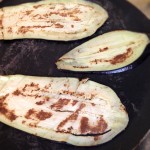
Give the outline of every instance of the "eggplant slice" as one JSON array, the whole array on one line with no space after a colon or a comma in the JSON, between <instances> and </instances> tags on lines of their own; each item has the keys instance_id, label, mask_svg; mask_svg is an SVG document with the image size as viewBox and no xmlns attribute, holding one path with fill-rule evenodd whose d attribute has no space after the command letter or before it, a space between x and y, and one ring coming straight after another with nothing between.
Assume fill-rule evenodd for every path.
<instances>
[{"instance_id":1,"label":"eggplant slice","mask_svg":"<svg viewBox=\"0 0 150 150\"><path fill-rule=\"evenodd\" d=\"M106 71L118 69L126 66L130 64L139 58L142 54L149 43L149 39L147 35L142 33L133 32L124 30L116 30L118 31L114 31L106 33L95 38L75 48L60 58L57 62L57 68L60 69L74 71Z\"/></svg>"},{"instance_id":2,"label":"eggplant slice","mask_svg":"<svg viewBox=\"0 0 150 150\"><path fill-rule=\"evenodd\" d=\"M123 104L120 101L120 100L113 90L108 87L86 79L80 81L76 78L60 78L42 77L38 77L18 75L14 75L10 76L0 76L0 121L8 125L26 132L45 138L52 140L69 143L73 145L80 146L91 146L101 144L106 142L110 140L123 130L125 129L128 123L128 115Z\"/></svg>"},{"instance_id":3,"label":"eggplant slice","mask_svg":"<svg viewBox=\"0 0 150 150\"><path fill-rule=\"evenodd\" d=\"M16 6L6 7L0 9L0 39L8 40L15 39L30 38L39 39L56 40L65 41L81 39L89 36L95 33L96 30L104 24L108 17L108 13L100 6L91 2L86 1L82 0L47 0L38 2L22 4Z\"/></svg>"}]
</instances>

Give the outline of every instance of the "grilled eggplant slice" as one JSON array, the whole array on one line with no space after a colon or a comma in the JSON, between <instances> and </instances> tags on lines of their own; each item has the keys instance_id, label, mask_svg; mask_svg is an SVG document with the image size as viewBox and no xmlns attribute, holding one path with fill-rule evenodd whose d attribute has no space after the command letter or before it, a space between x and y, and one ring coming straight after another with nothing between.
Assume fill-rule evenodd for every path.
<instances>
[{"instance_id":1,"label":"grilled eggplant slice","mask_svg":"<svg viewBox=\"0 0 150 150\"><path fill-rule=\"evenodd\" d=\"M121 31L113 31L99 36L75 48L60 58L56 64L57 64L58 69L61 69L75 71L105 71L117 69L128 65L135 61L136 59L140 57L143 52L145 48L148 44L149 40L146 34L139 33L123 30L119 30Z\"/></svg>"},{"instance_id":2,"label":"grilled eggplant slice","mask_svg":"<svg viewBox=\"0 0 150 150\"><path fill-rule=\"evenodd\" d=\"M107 12L100 6L91 2L86 1L82 0L48 0L44 1L39 1L41 2L22 4L17 6L5 7L0 9L0 19L1 25L0 33L0 39L8 40L12 39L33 38L52 40L58 40L65 41L81 39L88 36L92 35L99 27L103 25L106 20L107 20L108 16Z\"/></svg>"},{"instance_id":3,"label":"grilled eggplant slice","mask_svg":"<svg viewBox=\"0 0 150 150\"><path fill-rule=\"evenodd\" d=\"M37 77L18 75L14 75L10 76L0 76L0 121L8 125L32 134L45 138L52 140L58 141L65 142L78 146L91 146L100 144L106 142L110 140L123 130L124 130L128 123L128 116L123 105L118 97L113 90L108 87L89 80L85 79L81 81L75 78L61 78L41 77Z\"/></svg>"}]
</instances>

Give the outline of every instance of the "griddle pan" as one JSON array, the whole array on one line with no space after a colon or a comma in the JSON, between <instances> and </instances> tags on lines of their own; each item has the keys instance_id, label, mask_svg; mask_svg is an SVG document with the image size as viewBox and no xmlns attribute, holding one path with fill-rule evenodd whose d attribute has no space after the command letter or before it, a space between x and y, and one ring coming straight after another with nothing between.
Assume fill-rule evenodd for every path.
<instances>
[{"instance_id":1,"label":"griddle pan","mask_svg":"<svg viewBox=\"0 0 150 150\"><path fill-rule=\"evenodd\" d=\"M123 72L117 73L102 74L97 72L98 73L81 73L79 72L77 73L57 70L55 63L58 58L75 47L85 42L86 41L106 32L114 30L125 29L133 31L143 32L149 35L150 31L150 21L141 13L135 8L126 1L124 0L91 0L91 1L101 5L108 11L110 17L106 23L93 35L87 38L80 40L68 42L63 42L43 40L26 39L5 41L0 41L0 75L7 75L19 74L28 75L43 76L54 77L76 77L81 79L87 77L96 82L109 86L116 91L122 102L126 107L129 114L130 121L128 126L125 131L124 131L112 140L104 144L92 147L77 147L69 145L64 143L60 143L45 139L34 136L10 127L0 122L0 150L132 150L138 144L150 127L150 56L150 45L146 48L143 55L139 59L141 63L137 63L136 67L132 67L132 63L130 68ZM37 0L4 0L0 5L0 7L19 4L25 2L32 2Z\"/></svg>"}]
</instances>

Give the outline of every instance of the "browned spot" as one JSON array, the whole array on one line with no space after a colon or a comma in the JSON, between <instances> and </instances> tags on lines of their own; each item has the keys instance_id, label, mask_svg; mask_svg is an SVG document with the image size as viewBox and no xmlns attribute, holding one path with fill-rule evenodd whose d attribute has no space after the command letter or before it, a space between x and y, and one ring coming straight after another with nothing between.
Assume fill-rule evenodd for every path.
<instances>
[{"instance_id":1,"label":"browned spot","mask_svg":"<svg viewBox=\"0 0 150 150\"><path fill-rule=\"evenodd\" d=\"M57 132L61 132L70 133L70 131L71 133L70 128L72 129L72 126L69 127L69 130L64 130L63 127L66 123L70 121L74 121L77 120L79 111L81 111L86 105L83 103L82 103L77 110L64 120L61 122L60 123L57 128Z\"/></svg>"},{"instance_id":2,"label":"browned spot","mask_svg":"<svg viewBox=\"0 0 150 150\"><path fill-rule=\"evenodd\" d=\"M50 99L47 95L44 100L47 101L51 100Z\"/></svg>"},{"instance_id":3,"label":"browned spot","mask_svg":"<svg viewBox=\"0 0 150 150\"><path fill-rule=\"evenodd\" d=\"M95 103L91 103L92 107L93 106L97 105Z\"/></svg>"},{"instance_id":4,"label":"browned spot","mask_svg":"<svg viewBox=\"0 0 150 150\"><path fill-rule=\"evenodd\" d=\"M40 90L42 91L40 92L49 93L49 90L45 88Z\"/></svg>"},{"instance_id":5,"label":"browned spot","mask_svg":"<svg viewBox=\"0 0 150 150\"><path fill-rule=\"evenodd\" d=\"M64 87L67 87L67 84L64 84Z\"/></svg>"},{"instance_id":6,"label":"browned spot","mask_svg":"<svg viewBox=\"0 0 150 150\"><path fill-rule=\"evenodd\" d=\"M25 92L28 85L29 84L25 84L25 85L22 90Z\"/></svg>"},{"instance_id":7,"label":"browned spot","mask_svg":"<svg viewBox=\"0 0 150 150\"><path fill-rule=\"evenodd\" d=\"M94 136L94 140L96 141L99 140L100 137L98 136Z\"/></svg>"},{"instance_id":8,"label":"browned spot","mask_svg":"<svg viewBox=\"0 0 150 150\"><path fill-rule=\"evenodd\" d=\"M47 14L42 15L46 18L48 18L50 16Z\"/></svg>"},{"instance_id":9,"label":"browned spot","mask_svg":"<svg viewBox=\"0 0 150 150\"><path fill-rule=\"evenodd\" d=\"M31 83L29 86L34 87L38 87L40 85L32 82Z\"/></svg>"},{"instance_id":10,"label":"browned spot","mask_svg":"<svg viewBox=\"0 0 150 150\"><path fill-rule=\"evenodd\" d=\"M2 28L3 30L3 19L4 15L3 12L0 16L0 26L2 37L3 39L4 37L3 32Z\"/></svg>"},{"instance_id":11,"label":"browned spot","mask_svg":"<svg viewBox=\"0 0 150 150\"><path fill-rule=\"evenodd\" d=\"M16 120L17 116L16 116L14 111L13 110L9 110L7 107L3 106L1 107L0 105L0 113L4 115L5 117L11 121L12 121Z\"/></svg>"},{"instance_id":12,"label":"browned spot","mask_svg":"<svg viewBox=\"0 0 150 150\"><path fill-rule=\"evenodd\" d=\"M64 94L74 95L76 93L74 92L65 90L61 92Z\"/></svg>"},{"instance_id":13,"label":"browned spot","mask_svg":"<svg viewBox=\"0 0 150 150\"><path fill-rule=\"evenodd\" d=\"M127 112L125 106L121 104L120 106L120 110L126 113L127 115Z\"/></svg>"},{"instance_id":14,"label":"browned spot","mask_svg":"<svg viewBox=\"0 0 150 150\"><path fill-rule=\"evenodd\" d=\"M27 97L34 97L36 99L37 98L41 98L43 96L36 94L27 94L21 93L22 96Z\"/></svg>"},{"instance_id":15,"label":"browned spot","mask_svg":"<svg viewBox=\"0 0 150 150\"><path fill-rule=\"evenodd\" d=\"M6 96L0 97L0 114L4 115L5 117L11 121L14 121L17 117L15 114L14 110L11 110L7 108L7 103L6 105L5 101L9 95L9 94L4 95Z\"/></svg>"},{"instance_id":16,"label":"browned spot","mask_svg":"<svg viewBox=\"0 0 150 150\"><path fill-rule=\"evenodd\" d=\"M16 96L19 96L21 93L21 91L17 89L18 90L15 90L12 94Z\"/></svg>"},{"instance_id":17,"label":"browned spot","mask_svg":"<svg viewBox=\"0 0 150 150\"><path fill-rule=\"evenodd\" d=\"M9 95L10 94L6 94L5 96L0 97L0 104L4 102Z\"/></svg>"},{"instance_id":18,"label":"browned spot","mask_svg":"<svg viewBox=\"0 0 150 150\"><path fill-rule=\"evenodd\" d=\"M104 60L100 59L96 59L90 62L93 63L97 64L101 62L104 62Z\"/></svg>"},{"instance_id":19,"label":"browned spot","mask_svg":"<svg viewBox=\"0 0 150 150\"><path fill-rule=\"evenodd\" d=\"M54 109L58 110L62 108L70 102L70 99L59 99L58 102L57 102L52 105L51 106L52 109Z\"/></svg>"},{"instance_id":20,"label":"browned spot","mask_svg":"<svg viewBox=\"0 0 150 150\"><path fill-rule=\"evenodd\" d=\"M64 26L58 23L56 23L55 26L57 28L63 28Z\"/></svg>"},{"instance_id":21,"label":"browned spot","mask_svg":"<svg viewBox=\"0 0 150 150\"><path fill-rule=\"evenodd\" d=\"M76 18L75 16L74 21L81 21L81 19L77 17Z\"/></svg>"},{"instance_id":22,"label":"browned spot","mask_svg":"<svg viewBox=\"0 0 150 150\"><path fill-rule=\"evenodd\" d=\"M37 124L35 123L29 123L29 126L33 128L37 127Z\"/></svg>"},{"instance_id":23,"label":"browned spot","mask_svg":"<svg viewBox=\"0 0 150 150\"><path fill-rule=\"evenodd\" d=\"M91 94L90 97L90 99L93 99L96 95L95 94Z\"/></svg>"},{"instance_id":24,"label":"browned spot","mask_svg":"<svg viewBox=\"0 0 150 150\"><path fill-rule=\"evenodd\" d=\"M23 91L16 89L18 90L15 90L12 94L16 96L23 95L21 96L28 97L26 96L30 97L39 98L42 96L37 94L32 94L22 93L25 92L25 89L21 90ZM33 91L32 89L31 92ZM37 91L36 89L35 91Z\"/></svg>"},{"instance_id":25,"label":"browned spot","mask_svg":"<svg viewBox=\"0 0 150 150\"><path fill-rule=\"evenodd\" d=\"M67 17L67 14L65 13L60 13L60 16L65 17Z\"/></svg>"},{"instance_id":26,"label":"browned spot","mask_svg":"<svg viewBox=\"0 0 150 150\"><path fill-rule=\"evenodd\" d=\"M39 86L40 85L32 82L29 84L25 84L25 85L22 90L23 91L25 92L27 89L28 88L32 88L32 91L38 91L40 90ZM33 89L34 89L35 90L33 90Z\"/></svg>"},{"instance_id":27,"label":"browned spot","mask_svg":"<svg viewBox=\"0 0 150 150\"><path fill-rule=\"evenodd\" d=\"M0 18L0 28L2 28L4 26L2 25L2 19ZM1 16L0 16L1 17Z\"/></svg>"},{"instance_id":28,"label":"browned spot","mask_svg":"<svg viewBox=\"0 0 150 150\"><path fill-rule=\"evenodd\" d=\"M70 133L73 128L72 126L68 128L68 130Z\"/></svg>"},{"instance_id":29,"label":"browned spot","mask_svg":"<svg viewBox=\"0 0 150 150\"><path fill-rule=\"evenodd\" d=\"M89 125L89 119L86 117L82 117L81 121L80 130L81 130L81 134L97 134L102 133L106 130L107 126L107 124L103 118L102 117L98 120L96 125L94 126Z\"/></svg>"},{"instance_id":30,"label":"browned spot","mask_svg":"<svg viewBox=\"0 0 150 150\"><path fill-rule=\"evenodd\" d=\"M36 110L32 109L31 109L26 113L25 118L29 119L33 119L44 120L51 117L53 115L49 112L46 112L42 110L38 112Z\"/></svg>"},{"instance_id":31,"label":"browned spot","mask_svg":"<svg viewBox=\"0 0 150 150\"><path fill-rule=\"evenodd\" d=\"M36 26L22 26L18 28L18 32L16 33L20 34L18 33L24 34L28 32L33 32L33 29L38 28L46 28L51 26L42 26L38 25Z\"/></svg>"},{"instance_id":32,"label":"browned spot","mask_svg":"<svg viewBox=\"0 0 150 150\"><path fill-rule=\"evenodd\" d=\"M128 48L126 53L121 54L116 56L111 60L110 59L110 63L114 65L118 63L122 63L123 62L133 54L133 52L131 48Z\"/></svg>"},{"instance_id":33,"label":"browned spot","mask_svg":"<svg viewBox=\"0 0 150 150\"><path fill-rule=\"evenodd\" d=\"M31 118L36 112L34 109L30 109L30 111L29 109L25 116L26 119L33 119Z\"/></svg>"},{"instance_id":34,"label":"browned spot","mask_svg":"<svg viewBox=\"0 0 150 150\"><path fill-rule=\"evenodd\" d=\"M32 32L34 31L30 30L30 28L25 26L22 26L18 28L18 32L16 33L20 34L18 33L24 34L28 32Z\"/></svg>"},{"instance_id":35,"label":"browned spot","mask_svg":"<svg viewBox=\"0 0 150 150\"><path fill-rule=\"evenodd\" d=\"M12 33L12 27L8 27L8 31L7 29L8 33Z\"/></svg>"},{"instance_id":36,"label":"browned spot","mask_svg":"<svg viewBox=\"0 0 150 150\"><path fill-rule=\"evenodd\" d=\"M109 50L108 49L108 47L104 47L106 48L100 48L99 51L102 52Z\"/></svg>"},{"instance_id":37,"label":"browned spot","mask_svg":"<svg viewBox=\"0 0 150 150\"><path fill-rule=\"evenodd\" d=\"M32 7L36 9L44 5L41 4L39 5L38 5Z\"/></svg>"},{"instance_id":38,"label":"browned spot","mask_svg":"<svg viewBox=\"0 0 150 150\"><path fill-rule=\"evenodd\" d=\"M27 10L29 11L25 11L26 15L30 15L33 11L34 10Z\"/></svg>"},{"instance_id":39,"label":"browned spot","mask_svg":"<svg viewBox=\"0 0 150 150\"><path fill-rule=\"evenodd\" d=\"M22 123L23 124L25 124L27 122L23 120Z\"/></svg>"},{"instance_id":40,"label":"browned spot","mask_svg":"<svg viewBox=\"0 0 150 150\"><path fill-rule=\"evenodd\" d=\"M9 111L7 114L7 118L11 121L17 120L16 119L18 116L15 115L14 111Z\"/></svg>"},{"instance_id":41,"label":"browned spot","mask_svg":"<svg viewBox=\"0 0 150 150\"><path fill-rule=\"evenodd\" d=\"M62 17L68 17L66 16L72 17L77 19L77 17L79 21L79 18L76 16L75 15L79 13L81 13L81 11L77 8L70 10L69 10L65 8L62 9L62 10L50 12L49 14L50 16L53 15L58 15Z\"/></svg>"},{"instance_id":42,"label":"browned spot","mask_svg":"<svg viewBox=\"0 0 150 150\"><path fill-rule=\"evenodd\" d=\"M76 92L75 95L77 96L81 96L79 97L85 96L85 93L81 92Z\"/></svg>"},{"instance_id":43,"label":"browned spot","mask_svg":"<svg viewBox=\"0 0 150 150\"><path fill-rule=\"evenodd\" d=\"M41 15L39 14L34 14L36 15L32 15L33 19L38 18L39 19L43 19ZM43 14L43 16L44 16L44 15Z\"/></svg>"},{"instance_id":44,"label":"browned spot","mask_svg":"<svg viewBox=\"0 0 150 150\"><path fill-rule=\"evenodd\" d=\"M65 90L61 92L64 94L73 95L74 96L81 97L85 96L85 93L83 92L74 92Z\"/></svg>"},{"instance_id":45,"label":"browned spot","mask_svg":"<svg viewBox=\"0 0 150 150\"><path fill-rule=\"evenodd\" d=\"M55 12L51 12L49 13L50 17L52 15L60 15L62 17L67 17L69 15L67 13Z\"/></svg>"},{"instance_id":46,"label":"browned spot","mask_svg":"<svg viewBox=\"0 0 150 150\"><path fill-rule=\"evenodd\" d=\"M89 66L73 66L74 68L78 68L82 69L89 68Z\"/></svg>"},{"instance_id":47,"label":"browned spot","mask_svg":"<svg viewBox=\"0 0 150 150\"><path fill-rule=\"evenodd\" d=\"M47 28L52 26L32 26L29 28Z\"/></svg>"},{"instance_id":48,"label":"browned spot","mask_svg":"<svg viewBox=\"0 0 150 150\"><path fill-rule=\"evenodd\" d=\"M42 110L36 114L36 117L40 120L44 120L49 118L53 115L49 112L45 112Z\"/></svg>"},{"instance_id":49,"label":"browned spot","mask_svg":"<svg viewBox=\"0 0 150 150\"><path fill-rule=\"evenodd\" d=\"M77 100L73 100L72 105L73 106L74 106L79 102Z\"/></svg>"},{"instance_id":50,"label":"browned spot","mask_svg":"<svg viewBox=\"0 0 150 150\"><path fill-rule=\"evenodd\" d=\"M44 87L45 89L49 89L51 86L51 84L46 85Z\"/></svg>"},{"instance_id":51,"label":"browned spot","mask_svg":"<svg viewBox=\"0 0 150 150\"><path fill-rule=\"evenodd\" d=\"M118 63L122 63L133 54L133 52L131 48L129 48L126 50L128 51L122 54L120 54L109 60L103 59L96 59L90 62L93 63L97 64L103 62L108 62L114 65L116 65Z\"/></svg>"},{"instance_id":52,"label":"browned spot","mask_svg":"<svg viewBox=\"0 0 150 150\"><path fill-rule=\"evenodd\" d=\"M74 25L71 25L72 28L74 28Z\"/></svg>"},{"instance_id":53,"label":"browned spot","mask_svg":"<svg viewBox=\"0 0 150 150\"><path fill-rule=\"evenodd\" d=\"M46 102L44 100L42 101L36 102L37 105L42 105Z\"/></svg>"}]
</instances>

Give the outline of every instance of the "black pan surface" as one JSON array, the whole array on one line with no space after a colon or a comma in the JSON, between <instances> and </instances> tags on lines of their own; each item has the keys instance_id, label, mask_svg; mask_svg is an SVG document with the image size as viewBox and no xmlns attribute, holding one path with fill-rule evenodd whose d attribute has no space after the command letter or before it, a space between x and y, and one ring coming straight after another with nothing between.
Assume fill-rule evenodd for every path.
<instances>
[{"instance_id":1,"label":"black pan surface","mask_svg":"<svg viewBox=\"0 0 150 150\"><path fill-rule=\"evenodd\" d=\"M55 142L37 137L33 135L28 134L0 123L0 150L132 150L136 146L147 131L150 127L150 76L150 46L147 47L144 53L146 59L140 58L142 62L134 68L124 72L113 74L87 73L76 73L64 71L60 71L56 69L55 63L58 58L73 48L94 37L101 34L109 31L121 29L125 29L142 32L149 34L150 32L150 21L141 13L131 5L125 1L115 0L91 0L91 1L101 5L108 11L110 16L108 20L95 34L90 37L81 40L68 42L62 42L42 40L27 39L19 40L4 41L0 41L0 74L2 75L19 74L41 76L66 77L90 78L92 80L108 86L115 90L118 95L123 103L126 107L129 114L130 121L128 126L126 130L124 131L111 141L102 145L97 146L93 147L77 147L66 144L60 143ZM0 5L0 7L19 4L24 2L35 1L37 0L4 0Z\"/></svg>"}]
</instances>

